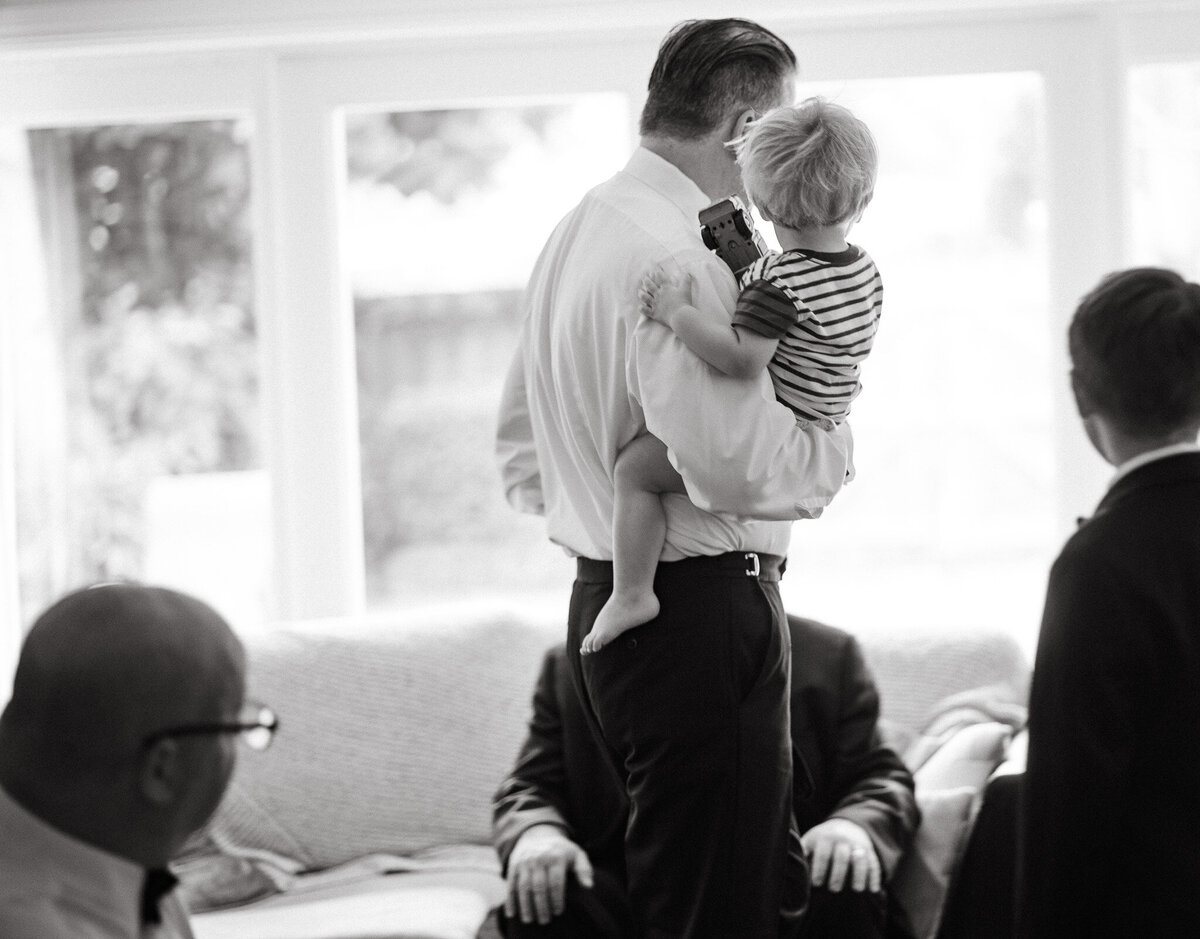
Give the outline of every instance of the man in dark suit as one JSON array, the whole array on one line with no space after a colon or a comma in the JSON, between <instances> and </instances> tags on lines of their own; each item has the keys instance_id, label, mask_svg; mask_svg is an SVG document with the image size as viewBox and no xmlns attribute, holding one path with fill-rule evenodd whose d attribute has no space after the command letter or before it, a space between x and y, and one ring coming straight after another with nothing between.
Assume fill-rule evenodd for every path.
<instances>
[{"instance_id":1,"label":"man in dark suit","mask_svg":"<svg viewBox=\"0 0 1200 939\"><path fill-rule=\"evenodd\" d=\"M1113 274L1082 300L1069 329L1072 388L1088 438L1118 473L1096 511L1067 542L1051 572L1031 692L1029 758L1024 784L1018 930L1022 937L1200 937L1200 448L1200 286L1164 269L1141 268Z\"/></svg>"},{"instance_id":2,"label":"man in dark suit","mask_svg":"<svg viewBox=\"0 0 1200 939\"><path fill-rule=\"evenodd\" d=\"M843 631L809 620L788 616L793 651L791 709L795 772L794 807L812 871L813 892L802 935L846 939L883 936L888 917L885 887L919 820L911 776L896 753L882 744L878 727L879 698L856 641ZM628 806L617 779L595 743L567 671L563 646L548 651L534 696L530 730L511 775L503 782L494 799L495 842L511 889L501 922L508 937L618 937L634 935L624 890L623 835Z\"/></svg>"}]
</instances>

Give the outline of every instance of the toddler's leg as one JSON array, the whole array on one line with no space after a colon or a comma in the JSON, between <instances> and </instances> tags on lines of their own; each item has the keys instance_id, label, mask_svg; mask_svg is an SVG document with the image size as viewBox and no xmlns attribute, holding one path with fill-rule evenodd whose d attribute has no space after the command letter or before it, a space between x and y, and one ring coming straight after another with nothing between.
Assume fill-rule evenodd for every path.
<instances>
[{"instance_id":1,"label":"toddler's leg","mask_svg":"<svg viewBox=\"0 0 1200 939\"><path fill-rule=\"evenodd\" d=\"M666 534L666 520L660 497L661 492L684 492L682 479L668 461L666 447L654 436L646 434L633 440L619 453L615 469L614 541L614 584L612 596L603 608L581 646L583 655L597 651L625 631L655 618L659 612L659 603L653 592L653 579Z\"/></svg>"}]
</instances>

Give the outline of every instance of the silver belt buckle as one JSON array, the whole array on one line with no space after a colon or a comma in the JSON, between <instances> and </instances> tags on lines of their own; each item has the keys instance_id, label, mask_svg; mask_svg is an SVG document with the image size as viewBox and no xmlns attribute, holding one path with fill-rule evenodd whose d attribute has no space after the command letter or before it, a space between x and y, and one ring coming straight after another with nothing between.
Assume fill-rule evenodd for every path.
<instances>
[{"instance_id":1,"label":"silver belt buckle","mask_svg":"<svg viewBox=\"0 0 1200 939\"><path fill-rule=\"evenodd\" d=\"M744 556L745 561L749 563L750 567L745 572L746 576L755 578L759 578L761 571L759 557L757 553L751 552L747 552Z\"/></svg>"}]
</instances>

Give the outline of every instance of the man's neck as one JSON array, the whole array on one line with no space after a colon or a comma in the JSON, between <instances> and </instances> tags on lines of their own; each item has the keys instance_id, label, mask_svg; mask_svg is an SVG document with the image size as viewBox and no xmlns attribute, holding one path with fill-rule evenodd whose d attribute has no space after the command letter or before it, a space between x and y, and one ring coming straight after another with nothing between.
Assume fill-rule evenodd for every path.
<instances>
[{"instance_id":1,"label":"man's neck","mask_svg":"<svg viewBox=\"0 0 1200 939\"><path fill-rule=\"evenodd\" d=\"M672 164L691 180L710 200L715 201L735 195L744 198L734 156L717 138L721 135L715 134L707 138L684 140L664 136L652 135L642 136L641 146Z\"/></svg>"},{"instance_id":2,"label":"man's neck","mask_svg":"<svg viewBox=\"0 0 1200 939\"><path fill-rule=\"evenodd\" d=\"M146 866L161 866L163 859L150 843L152 837L130 818L119 816L114 793L105 790L85 791L83 786L77 786L69 791L44 785L20 772L14 772L0 760L0 783L11 798L30 814L70 837L112 854Z\"/></svg>"},{"instance_id":3,"label":"man's neck","mask_svg":"<svg viewBox=\"0 0 1200 939\"><path fill-rule=\"evenodd\" d=\"M1098 415L1093 415L1093 440L1101 455L1113 466L1118 468L1143 455L1167 447L1184 444L1196 444L1199 429L1196 425L1184 427L1168 433L1151 436L1134 436L1122 431L1111 422Z\"/></svg>"}]
</instances>

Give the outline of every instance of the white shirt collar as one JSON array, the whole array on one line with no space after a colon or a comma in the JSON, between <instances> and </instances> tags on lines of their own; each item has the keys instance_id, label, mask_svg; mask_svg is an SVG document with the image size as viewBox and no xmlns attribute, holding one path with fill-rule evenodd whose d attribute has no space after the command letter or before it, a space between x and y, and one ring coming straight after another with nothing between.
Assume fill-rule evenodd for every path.
<instances>
[{"instance_id":1,"label":"white shirt collar","mask_svg":"<svg viewBox=\"0 0 1200 939\"><path fill-rule=\"evenodd\" d=\"M28 811L0 786L0 828L4 831L6 843L0 850L0 868L5 869L6 889L18 887L15 881L26 881L26 890L54 897L68 898L72 906L89 909L111 926L119 928L121 935L137 936L140 930L140 895L146 872L142 866L77 839L50 825Z\"/></svg>"},{"instance_id":2,"label":"white shirt collar","mask_svg":"<svg viewBox=\"0 0 1200 939\"><path fill-rule=\"evenodd\" d=\"M696 183L674 164L643 146L639 146L633 153L623 170L678 206L693 225L699 211L713 202Z\"/></svg>"},{"instance_id":3,"label":"white shirt collar","mask_svg":"<svg viewBox=\"0 0 1200 939\"><path fill-rule=\"evenodd\" d=\"M1109 490L1120 480L1134 470L1152 462L1175 455L1186 453L1200 452L1200 444L1194 443L1179 443L1144 452L1126 461L1118 466L1109 484Z\"/></svg>"}]
</instances>

